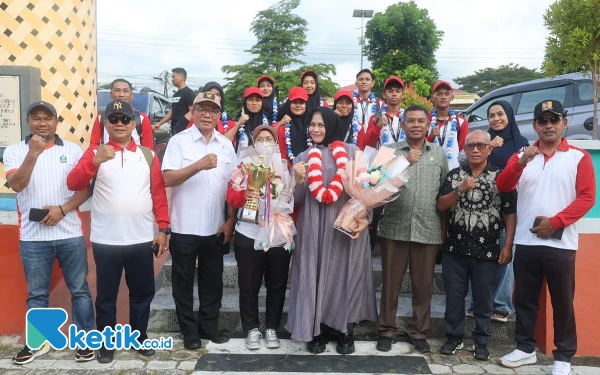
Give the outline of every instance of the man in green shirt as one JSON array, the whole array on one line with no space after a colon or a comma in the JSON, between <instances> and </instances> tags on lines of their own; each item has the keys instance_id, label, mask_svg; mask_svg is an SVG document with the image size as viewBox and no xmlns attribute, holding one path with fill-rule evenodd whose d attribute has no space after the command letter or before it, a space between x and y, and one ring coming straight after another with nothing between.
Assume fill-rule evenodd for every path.
<instances>
[{"instance_id":1,"label":"man in green shirt","mask_svg":"<svg viewBox=\"0 0 600 375\"><path fill-rule=\"evenodd\" d=\"M449 170L446 153L440 146L430 143L425 139L430 126L428 110L420 106L414 105L405 109L401 125L406 139L388 146L396 149L396 154L405 156L411 164L409 171L411 178L399 194L398 199L386 205L378 230L381 241L383 272L383 284L379 320L380 337L376 348L381 351L389 351L397 333L396 319L397 305L403 279L409 264L412 286L412 298L413 318L407 328L407 333L417 351L425 353L431 350L425 338L430 329L431 321L430 305L432 296L434 272L437 253L440 245L443 241L442 218L436 207L436 199L440 186Z\"/></svg>"}]
</instances>

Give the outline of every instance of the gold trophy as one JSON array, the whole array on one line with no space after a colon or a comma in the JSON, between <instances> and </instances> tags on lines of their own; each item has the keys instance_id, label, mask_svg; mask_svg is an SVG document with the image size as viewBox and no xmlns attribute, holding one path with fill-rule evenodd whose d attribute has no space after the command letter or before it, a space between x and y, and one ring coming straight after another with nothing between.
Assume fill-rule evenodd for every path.
<instances>
[{"instance_id":1,"label":"gold trophy","mask_svg":"<svg viewBox=\"0 0 600 375\"><path fill-rule=\"evenodd\" d=\"M253 186L258 192L272 177L271 169L262 163L263 157L259 155L259 161L254 163L247 164L243 164L241 168L243 173L248 175L248 186ZM239 220L251 223L258 224L258 214L259 202L257 198L254 198L246 201L245 205L241 211Z\"/></svg>"}]
</instances>

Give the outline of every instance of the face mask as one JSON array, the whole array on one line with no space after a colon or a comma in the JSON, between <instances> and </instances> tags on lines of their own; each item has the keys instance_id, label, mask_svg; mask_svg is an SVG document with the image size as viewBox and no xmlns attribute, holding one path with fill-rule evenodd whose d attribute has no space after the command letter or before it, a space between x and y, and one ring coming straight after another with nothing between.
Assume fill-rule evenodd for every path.
<instances>
[{"instance_id":1,"label":"face mask","mask_svg":"<svg viewBox=\"0 0 600 375\"><path fill-rule=\"evenodd\" d=\"M254 144L254 147L256 152L259 156L263 156L268 157L272 156L278 146L277 147L277 144L270 145L272 144L261 143L263 144Z\"/></svg>"}]
</instances>

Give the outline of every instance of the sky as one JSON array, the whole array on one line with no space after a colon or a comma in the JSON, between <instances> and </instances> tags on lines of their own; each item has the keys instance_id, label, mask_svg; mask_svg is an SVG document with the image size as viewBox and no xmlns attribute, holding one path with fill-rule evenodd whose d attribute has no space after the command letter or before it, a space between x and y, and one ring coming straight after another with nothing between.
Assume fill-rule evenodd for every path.
<instances>
[{"instance_id":1,"label":"sky","mask_svg":"<svg viewBox=\"0 0 600 375\"><path fill-rule=\"evenodd\" d=\"M137 89L147 86L162 92L164 87L155 78L163 71L182 66L188 71L188 86L195 89L209 81L225 84L225 74L221 72L221 66L247 63L253 56L244 52L257 41L250 31L250 24L257 12L277 3L277 0L225 0L209 2L205 0L127 0L102 0L97 3L98 81L101 85L119 77L129 79ZM545 43L548 33L543 21L543 15L553 0L505 0L501 3L476 0L416 0L417 5L428 10L430 16L444 35L436 56L440 79L448 80L472 74L477 70L512 63L539 70L543 59ZM368 9L381 12L396 1L386 0L359 1L355 0L303 0L296 13L308 21L307 46L301 59L308 63L333 63L336 67L336 75L331 78L341 86L352 84L361 65L359 41L361 34L361 19L352 17L353 9ZM364 56L364 67L370 67L370 62Z\"/></svg>"}]
</instances>

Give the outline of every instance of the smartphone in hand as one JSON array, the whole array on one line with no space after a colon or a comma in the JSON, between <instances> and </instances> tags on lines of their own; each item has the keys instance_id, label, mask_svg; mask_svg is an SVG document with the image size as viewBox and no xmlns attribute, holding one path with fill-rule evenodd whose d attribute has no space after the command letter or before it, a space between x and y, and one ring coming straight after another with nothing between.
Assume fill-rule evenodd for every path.
<instances>
[{"instance_id":1,"label":"smartphone in hand","mask_svg":"<svg viewBox=\"0 0 600 375\"><path fill-rule=\"evenodd\" d=\"M550 237L561 241L564 230L564 228L558 228ZM534 227L540 226L541 220L536 218L534 221L533 226Z\"/></svg>"},{"instance_id":2,"label":"smartphone in hand","mask_svg":"<svg viewBox=\"0 0 600 375\"><path fill-rule=\"evenodd\" d=\"M152 247L153 252L156 258L157 257L158 259L159 255L159 243L155 243Z\"/></svg>"},{"instance_id":3,"label":"smartphone in hand","mask_svg":"<svg viewBox=\"0 0 600 375\"><path fill-rule=\"evenodd\" d=\"M29 221L35 222L39 222L43 220L48 214L49 213L49 209L45 209L31 208L29 214Z\"/></svg>"}]
</instances>

